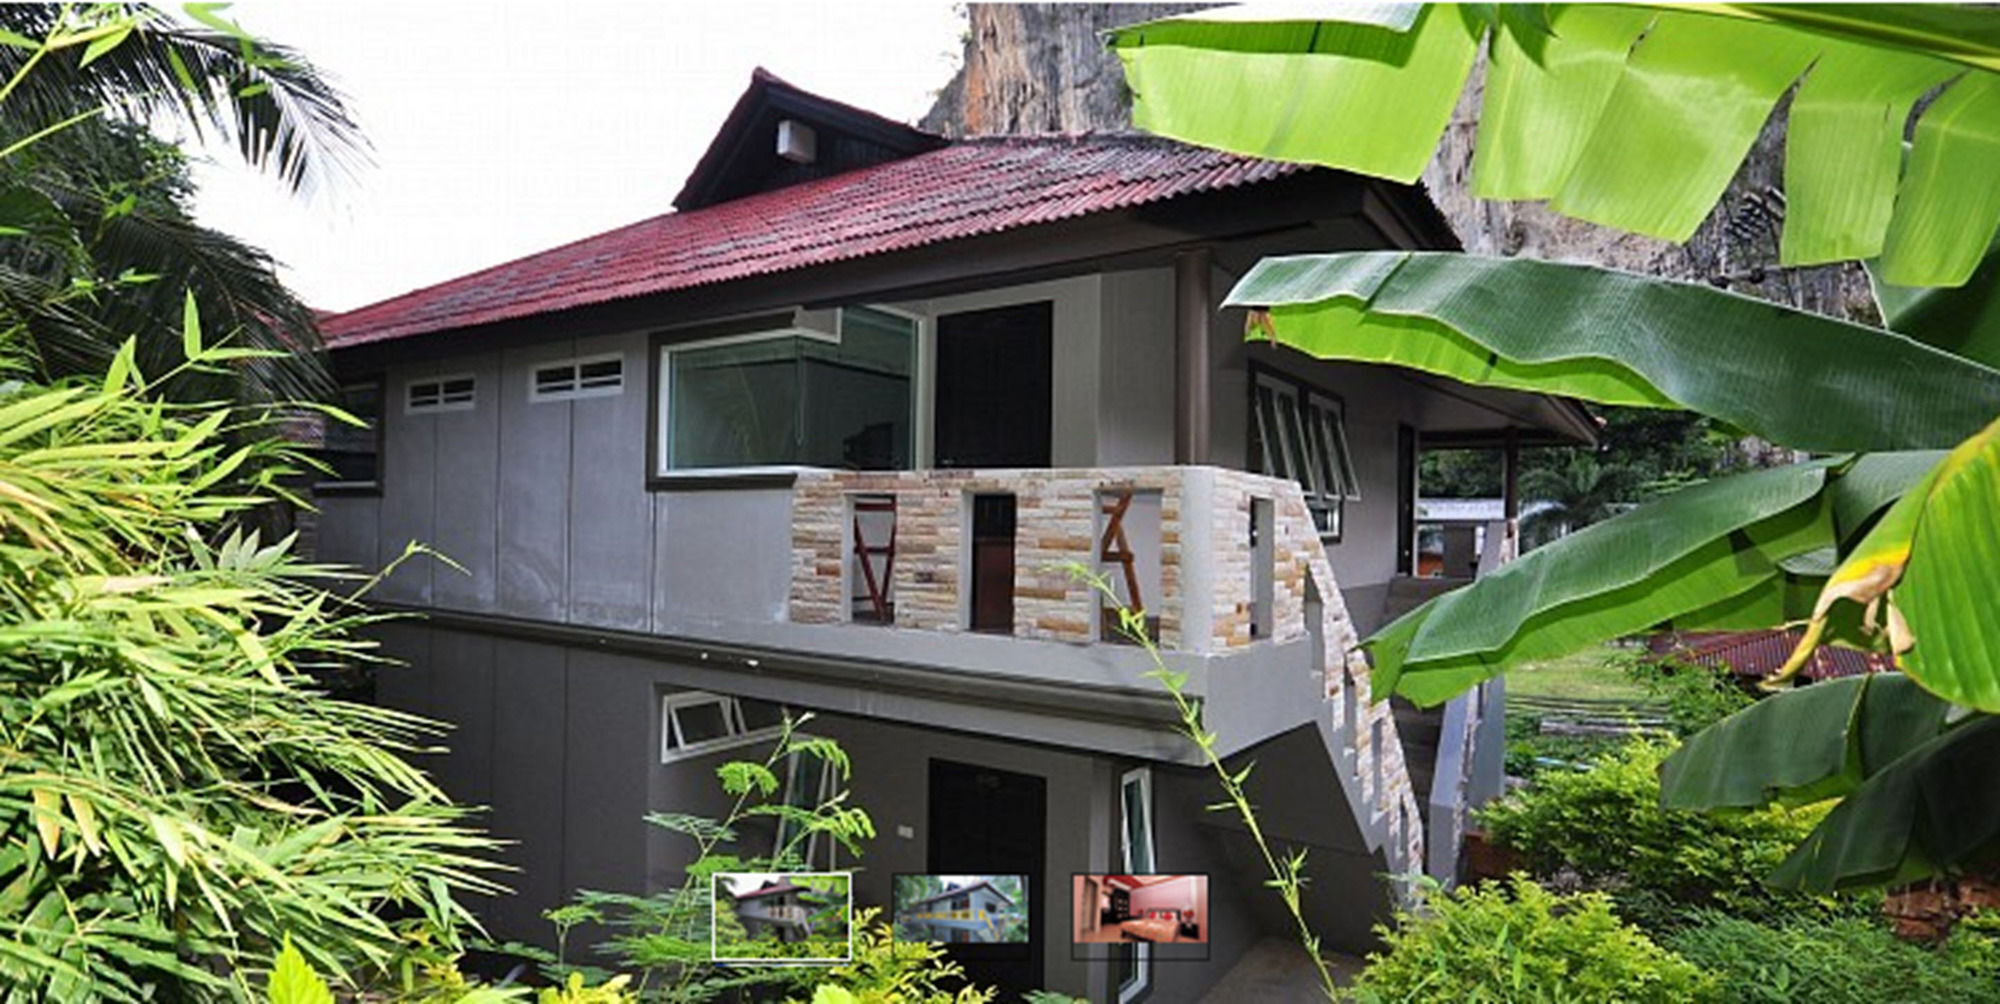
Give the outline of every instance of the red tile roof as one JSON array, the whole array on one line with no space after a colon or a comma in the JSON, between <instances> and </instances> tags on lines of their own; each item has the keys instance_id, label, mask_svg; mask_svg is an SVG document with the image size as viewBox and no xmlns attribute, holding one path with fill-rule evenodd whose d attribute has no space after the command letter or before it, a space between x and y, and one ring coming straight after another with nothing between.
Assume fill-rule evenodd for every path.
<instances>
[{"instance_id":1,"label":"red tile roof","mask_svg":"<svg viewBox=\"0 0 2000 1004\"><path fill-rule=\"evenodd\" d=\"M1656 635L1653 647L1656 654L1668 654L1699 665L1728 668L1741 677L1768 677L1783 666L1803 637L1803 629L1772 629L1751 631L1671 634ZM1890 655L1831 645L1817 646L1800 672L1801 678L1809 681L1895 670L1894 661Z\"/></svg>"},{"instance_id":2,"label":"red tile roof","mask_svg":"<svg viewBox=\"0 0 2000 1004\"><path fill-rule=\"evenodd\" d=\"M876 255L1269 180L1305 168L1195 148L1153 137L1086 135L967 140L908 158L686 212L669 213L328 318L320 326L333 348L390 340Z\"/></svg>"}]
</instances>

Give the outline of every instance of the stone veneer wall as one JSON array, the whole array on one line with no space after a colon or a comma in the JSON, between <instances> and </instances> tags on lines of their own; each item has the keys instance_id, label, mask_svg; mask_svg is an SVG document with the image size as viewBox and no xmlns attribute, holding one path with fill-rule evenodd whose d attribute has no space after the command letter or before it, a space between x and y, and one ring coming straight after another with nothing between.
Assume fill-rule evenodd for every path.
<instances>
[{"instance_id":1,"label":"stone veneer wall","mask_svg":"<svg viewBox=\"0 0 2000 1004\"><path fill-rule=\"evenodd\" d=\"M801 475L794 489L793 532L794 568L789 618L796 623L842 623L848 621L846 565L851 548L849 496L892 493L898 499L896 547L892 580L896 626L941 631L965 630L966 606L961 587L969 529L964 525L971 495L1012 493L1016 498L1014 636L1083 644L1097 640L1094 611L1098 599L1089 585L1069 575L1071 562L1095 569L1099 495L1120 491L1161 493L1159 557L1161 595L1148 612L1159 617L1160 643L1169 650L1183 647L1183 576L1180 528L1186 470L1178 468L881 472L812 472Z\"/></svg>"},{"instance_id":2,"label":"stone veneer wall","mask_svg":"<svg viewBox=\"0 0 2000 1004\"><path fill-rule=\"evenodd\" d=\"M893 589L897 627L942 631L965 631L966 607L962 593L970 495L991 493L1016 495L1015 626L1016 637L1076 643L1093 643L1095 595L1064 570L1071 561L1095 569L1099 495L1126 489L1161 493L1160 559L1162 596L1151 612L1159 616L1162 648L1218 651L1252 644L1252 577L1249 529L1253 500L1273 502L1273 639L1285 642L1305 635L1308 582L1321 599L1327 708L1335 732L1355 754L1347 767L1360 799L1355 818L1386 835L1391 871L1414 871L1424 862L1422 813L1414 796L1390 703L1370 700L1369 669L1322 543L1295 482L1222 469L1167 467L1122 469L872 472L806 471L795 484L792 528L794 570L788 614L795 623L834 624L849 621L850 495L894 494L898 503ZM1184 637L1186 588L1194 562L1205 576L1210 629L1204 637ZM1184 555L1184 516L1208 520L1206 555ZM1208 502L1206 514L1185 511L1198 483Z\"/></svg>"}]
</instances>

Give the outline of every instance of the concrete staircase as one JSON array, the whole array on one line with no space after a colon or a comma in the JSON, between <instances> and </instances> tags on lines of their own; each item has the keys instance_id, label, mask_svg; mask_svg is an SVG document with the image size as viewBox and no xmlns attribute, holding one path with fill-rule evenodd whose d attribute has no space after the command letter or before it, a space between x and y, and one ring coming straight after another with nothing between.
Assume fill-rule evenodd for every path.
<instances>
[{"instance_id":1,"label":"concrete staircase","mask_svg":"<svg viewBox=\"0 0 2000 1004\"><path fill-rule=\"evenodd\" d=\"M1421 709L1399 696L1392 696L1391 701L1399 734L1402 740L1406 766L1418 804L1428 806L1436 771L1445 707ZM1390 582L1384 610L1384 624L1391 622L1433 598L1469 583L1471 579L1397 577Z\"/></svg>"}]
</instances>

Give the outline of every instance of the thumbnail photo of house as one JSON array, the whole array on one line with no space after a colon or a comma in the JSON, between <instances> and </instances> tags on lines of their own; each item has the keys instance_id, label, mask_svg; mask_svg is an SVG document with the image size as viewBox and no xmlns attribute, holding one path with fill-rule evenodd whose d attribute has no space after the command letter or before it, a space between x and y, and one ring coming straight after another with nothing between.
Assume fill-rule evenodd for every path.
<instances>
[{"instance_id":1,"label":"thumbnail photo of house","mask_svg":"<svg viewBox=\"0 0 2000 1004\"><path fill-rule=\"evenodd\" d=\"M1165 874L1133 875L1081 874L1073 876L1072 942L1078 944L1109 944L1133 942L1155 944L1205 944L1208 940L1208 876Z\"/></svg>"},{"instance_id":2,"label":"thumbnail photo of house","mask_svg":"<svg viewBox=\"0 0 2000 1004\"><path fill-rule=\"evenodd\" d=\"M956 875L900 874L894 877L895 934L899 940L941 943L1020 944L1029 941L1027 877L1018 875Z\"/></svg>"},{"instance_id":3,"label":"thumbnail photo of house","mask_svg":"<svg viewBox=\"0 0 2000 1004\"><path fill-rule=\"evenodd\" d=\"M715 876L712 935L715 960L729 961L840 962L851 957L851 917L850 875L846 873L722 873Z\"/></svg>"}]
</instances>

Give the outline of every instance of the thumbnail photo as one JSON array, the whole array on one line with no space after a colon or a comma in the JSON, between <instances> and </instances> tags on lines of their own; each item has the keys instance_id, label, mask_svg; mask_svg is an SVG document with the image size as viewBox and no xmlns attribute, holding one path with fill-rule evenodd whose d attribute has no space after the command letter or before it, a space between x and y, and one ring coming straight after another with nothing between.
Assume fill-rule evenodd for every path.
<instances>
[{"instance_id":1,"label":"thumbnail photo","mask_svg":"<svg viewBox=\"0 0 2000 1004\"><path fill-rule=\"evenodd\" d=\"M1080 874L1073 877L1072 942L1079 945L1133 943L1162 944L1205 944L1208 940L1208 875L1172 874L1124 875L1108 874Z\"/></svg>"},{"instance_id":2,"label":"thumbnail photo","mask_svg":"<svg viewBox=\"0 0 2000 1004\"><path fill-rule=\"evenodd\" d=\"M714 877L712 954L715 961L793 963L847 962L851 956L851 874L842 873L720 873Z\"/></svg>"},{"instance_id":3,"label":"thumbnail photo","mask_svg":"<svg viewBox=\"0 0 2000 1004\"><path fill-rule=\"evenodd\" d=\"M903 941L968 944L1025 944L1029 939L1028 881L1023 875L957 875L901 874L894 876L893 901L896 937Z\"/></svg>"}]
</instances>

